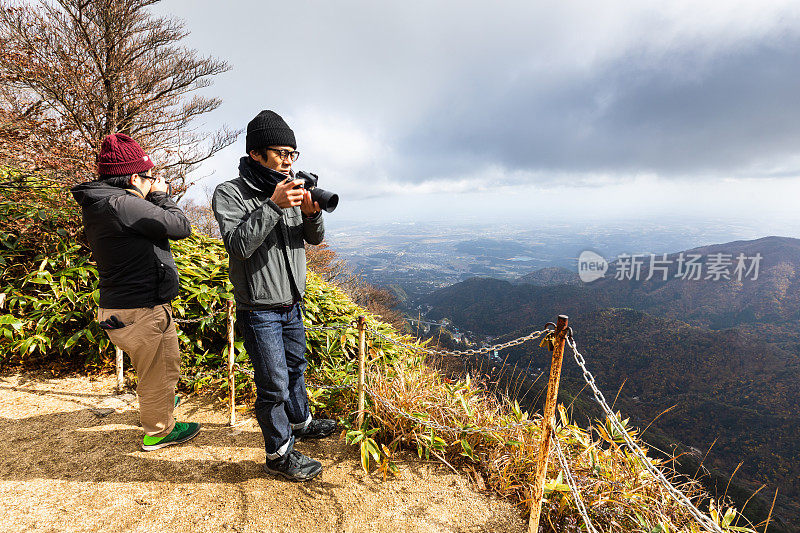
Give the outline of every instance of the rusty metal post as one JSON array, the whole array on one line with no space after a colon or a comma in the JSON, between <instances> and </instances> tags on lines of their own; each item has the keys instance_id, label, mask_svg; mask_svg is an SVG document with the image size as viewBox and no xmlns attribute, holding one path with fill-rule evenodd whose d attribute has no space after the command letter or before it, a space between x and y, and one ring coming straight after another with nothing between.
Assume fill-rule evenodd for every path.
<instances>
[{"instance_id":1,"label":"rusty metal post","mask_svg":"<svg viewBox=\"0 0 800 533\"><path fill-rule=\"evenodd\" d=\"M234 338L235 304L230 298L227 302L227 324L228 346L228 375L229 393L230 425L234 426L236 421L235 406L235 384L234 367L235 361Z\"/></svg>"},{"instance_id":2,"label":"rusty metal post","mask_svg":"<svg viewBox=\"0 0 800 533\"><path fill-rule=\"evenodd\" d=\"M123 359L123 350L115 346L116 366L116 379L117 383L116 388L118 392L122 392L124 388Z\"/></svg>"},{"instance_id":3,"label":"rusty metal post","mask_svg":"<svg viewBox=\"0 0 800 533\"><path fill-rule=\"evenodd\" d=\"M553 352L546 400L542 422L541 441L537 461L537 467L531 503L531 510L528 533L538 533L544 484L546 476L548 459L550 448L552 432L552 426L551 422L555 414L565 341L568 329L568 316L559 314L557 321Z\"/></svg>"},{"instance_id":4,"label":"rusty metal post","mask_svg":"<svg viewBox=\"0 0 800 533\"><path fill-rule=\"evenodd\" d=\"M366 322L364 315L358 316L358 333L359 343L358 347L359 365L358 390L358 406L357 427L360 428L363 422L365 405L365 356L366 352L365 331Z\"/></svg>"}]
</instances>

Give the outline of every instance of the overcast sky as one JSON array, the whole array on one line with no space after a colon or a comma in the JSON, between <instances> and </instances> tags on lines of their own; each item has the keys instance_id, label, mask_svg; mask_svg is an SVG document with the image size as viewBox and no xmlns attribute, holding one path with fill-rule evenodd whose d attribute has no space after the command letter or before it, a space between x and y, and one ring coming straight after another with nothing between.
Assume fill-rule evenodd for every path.
<instances>
[{"instance_id":1,"label":"overcast sky","mask_svg":"<svg viewBox=\"0 0 800 533\"><path fill-rule=\"evenodd\" d=\"M581 2L503 1L499 2L367 1L218 2L165 0L158 8L184 19L191 34L186 44L230 63L233 70L217 78L209 93L221 97L225 104L208 118L207 127L242 127L263 108L281 113L295 132L302 155L294 167L319 173L321 186L340 193L343 203L331 217L387 219L482 219L630 215L655 217L662 213L694 215L725 214L735 217L794 217L800 179L800 3L759 1ZM245 135L202 168L206 187L234 177Z\"/></svg>"}]
</instances>

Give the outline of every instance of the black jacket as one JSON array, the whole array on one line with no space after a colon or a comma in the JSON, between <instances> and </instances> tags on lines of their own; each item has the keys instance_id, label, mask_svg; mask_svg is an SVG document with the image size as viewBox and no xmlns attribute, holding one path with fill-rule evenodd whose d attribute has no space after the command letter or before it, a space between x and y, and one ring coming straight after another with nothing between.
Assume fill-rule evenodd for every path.
<instances>
[{"instance_id":1,"label":"black jacket","mask_svg":"<svg viewBox=\"0 0 800 533\"><path fill-rule=\"evenodd\" d=\"M97 265L99 275L100 307L125 309L143 307L151 307L168 302L177 296L179 288L179 277L170 248L168 239L182 239L191 235L191 225L182 211L166 193L152 192L145 200L132 191L112 186L100 181L81 183L70 190L82 209L83 221L86 235Z\"/></svg>"}]
</instances>

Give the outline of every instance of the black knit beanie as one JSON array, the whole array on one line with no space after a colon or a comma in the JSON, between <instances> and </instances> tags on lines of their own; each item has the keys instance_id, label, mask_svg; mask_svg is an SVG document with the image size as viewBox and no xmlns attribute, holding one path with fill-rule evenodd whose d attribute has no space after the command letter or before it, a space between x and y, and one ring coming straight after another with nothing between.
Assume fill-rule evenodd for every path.
<instances>
[{"instance_id":1,"label":"black knit beanie","mask_svg":"<svg viewBox=\"0 0 800 533\"><path fill-rule=\"evenodd\" d=\"M297 146L294 133L280 115L270 110L264 110L248 123L246 137L246 152L270 146L290 146L296 150Z\"/></svg>"}]
</instances>

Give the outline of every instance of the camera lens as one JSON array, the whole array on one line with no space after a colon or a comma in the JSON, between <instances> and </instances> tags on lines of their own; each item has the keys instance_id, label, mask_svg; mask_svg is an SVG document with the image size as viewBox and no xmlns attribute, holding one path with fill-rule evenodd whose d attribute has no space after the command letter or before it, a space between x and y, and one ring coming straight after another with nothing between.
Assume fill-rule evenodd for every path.
<instances>
[{"instance_id":1,"label":"camera lens","mask_svg":"<svg viewBox=\"0 0 800 533\"><path fill-rule=\"evenodd\" d=\"M338 205L339 198L337 194L318 188L314 188L311 192L312 200L318 203L321 209L322 209L329 213L334 211Z\"/></svg>"}]
</instances>

